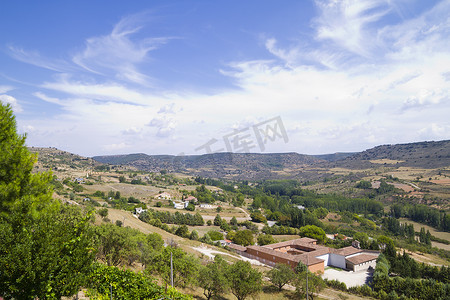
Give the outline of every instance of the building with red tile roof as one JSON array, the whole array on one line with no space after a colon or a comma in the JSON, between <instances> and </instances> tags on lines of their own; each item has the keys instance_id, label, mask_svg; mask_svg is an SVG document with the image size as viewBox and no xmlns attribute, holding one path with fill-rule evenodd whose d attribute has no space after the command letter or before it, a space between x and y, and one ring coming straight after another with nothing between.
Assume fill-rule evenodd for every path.
<instances>
[{"instance_id":1,"label":"building with red tile roof","mask_svg":"<svg viewBox=\"0 0 450 300\"><path fill-rule=\"evenodd\" d=\"M309 238L301 238L297 239L263 246L258 246L254 245L245 247L234 244L227 245L229 248L247 257L258 260L265 264L273 266L278 263L282 263L294 268L301 262L306 265L311 272L320 273L324 272L325 267L330 266L353 270L353 271L361 269L361 266L367 266L372 265L378 255L377 251L370 254L364 254L364 250L355 248L351 246L338 249L331 248L317 244L317 240Z\"/></svg>"}]
</instances>

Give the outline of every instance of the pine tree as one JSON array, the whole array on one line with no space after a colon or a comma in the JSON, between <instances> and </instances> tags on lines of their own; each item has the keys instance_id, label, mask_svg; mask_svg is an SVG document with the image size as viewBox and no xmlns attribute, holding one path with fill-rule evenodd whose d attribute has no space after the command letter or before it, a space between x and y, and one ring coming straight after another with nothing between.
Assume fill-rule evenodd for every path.
<instances>
[{"instance_id":1,"label":"pine tree","mask_svg":"<svg viewBox=\"0 0 450 300\"><path fill-rule=\"evenodd\" d=\"M74 294L85 279L94 258L92 233L89 224L91 214L82 212L78 208L67 206L61 206L59 202L51 198L52 192L49 183L51 179L51 173L31 174L36 157L30 154L25 145L25 135L17 135L16 122L11 107L0 103L0 286L0 296L5 298L24 299L56 299Z\"/></svg>"}]
</instances>

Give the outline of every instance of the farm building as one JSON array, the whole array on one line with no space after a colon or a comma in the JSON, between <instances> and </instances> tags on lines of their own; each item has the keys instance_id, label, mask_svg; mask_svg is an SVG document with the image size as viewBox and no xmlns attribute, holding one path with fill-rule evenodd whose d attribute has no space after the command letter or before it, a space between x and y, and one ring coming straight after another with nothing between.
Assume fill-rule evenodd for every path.
<instances>
[{"instance_id":1,"label":"farm building","mask_svg":"<svg viewBox=\"0 0 450 300\"><path fill-rule=\"evenodd\" d=\"M309 238L302 238L263 246L252 246L244 247L232 244L227 247L247 257L258 260L263 263L273 266L278 263L282 263L290 266L291 268L295 268L299 262L305 264L311 272L318 273L323 273L326 266L330 266L357 271L362 270L374 265L379 253L374 251L370 252L350 246L339 249L335 249L316 244L317 240Z\"/></svg>"}]
</instances>

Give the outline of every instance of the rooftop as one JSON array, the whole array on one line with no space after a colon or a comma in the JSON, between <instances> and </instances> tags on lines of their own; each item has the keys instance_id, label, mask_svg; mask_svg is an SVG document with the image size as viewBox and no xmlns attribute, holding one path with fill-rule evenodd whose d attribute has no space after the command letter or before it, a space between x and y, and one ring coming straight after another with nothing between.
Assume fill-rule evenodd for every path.
<instances>
[{"instance_id":1,"label":"rooftop","mask_svg":"<svg viewBox=\"0 0 450 300\"><path fill-rule=\"evenodd\" d=\"M346 260L354 265L356 265L374 260L378 259L377 258L377 256L368 254L359 254L361 255L354 256L346 259Z\"/></svg>"}]
</instances>

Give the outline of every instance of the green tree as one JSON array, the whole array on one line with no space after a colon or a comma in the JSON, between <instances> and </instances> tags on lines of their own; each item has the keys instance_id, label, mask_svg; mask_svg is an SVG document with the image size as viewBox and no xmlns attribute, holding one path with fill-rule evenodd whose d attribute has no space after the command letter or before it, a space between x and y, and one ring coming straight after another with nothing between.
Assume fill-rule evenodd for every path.
<instances>
[{"instance_id":1,"label":"green tree","mask_svg":"<svg viewBox=\"0 0 450 300\"><path fill-rule=\"evenodd\" d=\"M148 270L158 273L161 277L166 285L166 288L170 283L170 258L172 252L174 286L178 286L183 287L193 282L197 276L199 264L196 259L192 256L188 256L183 250L169 246L167 246L160 252L154 258L152 264L148 266Z\"/></svg>"},{"instance_id":2,"label":"green tree","mask_svg":"<svg viewBox=\"0 0 450 300\"><path fill-rule=\"evenodd\" d=\"M97 214L101 216L102 218L103 219L107 217L109 212L107 208L103 208L98 210L97 209Z\"/></svg>"},{"instance_id":3,"label":"green tree","mask_svg":"<svg viewBox=\"0 0 450 300\"><path fill-rule=\"evenodd\" d=\"M210 237L212 241L216 241L224 239L223 238L223 234L221 232L212 230L210 231L207 232L207 233Z\"/></svg>"},{"instance_id":4,"label":"green tree","mask_svg":"<svg viewBox=\"0 0 450 300\"><path fill-rule=\"evenodd\" d=\"M41 173L31 174L36 157L30 154L25 145L25 136L18 135L16 131L16 124L11 107L0 103L0 287L0 292L4 297L19 299L39 299L59 298L73 295L82 284L91 267L94 257L94 245L89 223L93 213L82 212L79 208L68 206L62 206L58 201L51 199L52 191L50 184L52 177L50 173Z\"/></svg>"},{"instance_id":5,"label":"green tree","mask_svg":"<svg viewBox=\"0 0 450 300\"><path fill-rule=\"evenodd\" d=\"M230 225L236 226L238 223L237 218L234 216L233 216L230 221Z\"/></svg>"},{"instance_id":6,"label":"green tree","mask_svg":"<svg viewBox=\"0 0 450 300\"><path fill-rule=\"evenodd\" d=\"M175 232L176 235L186 238L189 236L189 230L187 226L188 225L181 225L180 228L179 226Z\"/></svg>"},{"instance_id":7,"label":"green tree","mask_svg":"<svg viewBox=\"0 0 450 300\"><path fill-rule=\"evenodd\" d=\"M136 250L136 244L131 238L132 232L129 228L119 227L112 224L103 224L103 225L96 227L95 231L99 241L99 246L97 256L100 259L105 261L108 266L116 266L123 264L127 262L129 256L133 254Z\"/></svg>"},{"instance_id":8,"label":"green tree","mask_svg":"<svg viewBox=\"0 0 450 300\"><path fill-rule=\"evenodd\" d=\"M296 276L296 275L292 269L288 266L284 264L276 264L274 268L267 272L267 276L273 285L275 285L279 290L280 291L282 290L283 286L291 282Z\"/></svg>"},{"instance_id":9,"label":"green tree","mask_svg":"<svg viewBox=\"0 0 450 300\"><path fill-rule=\"evenodd\" d=\"M88 288L87 293L91 299L111 299L110 289L112 286L112 298L117 300L140 299L162 299L185 300L190 300L193 298L187 295L183 295L174 289L170 288L166 289L157 285L152 278L141 273L137 273L129 270L106 266L97 262L94 267L89 277L88 283L86 287Z\"/></svg>"},{"instance_id":10,"label":"green tree","mask_svg":"<svg viewBox=\"0 0 450 300\"><path fill-rule=\"evenodd\" d=\"M76 207L66 206L50 211L41 211L37 217L27 214L25 220L23 211L11 212L7 219L3 218L0 221L0 292L17 299L32 299L36 297L41 299L56 298L73 295L84 282L86 276L95 257L93 238L89 223L92 213L86 214Z\"/></svg>"},{"instance_id":11,"label":"green tree","mask_svg":"<svg viewBox=\"0 0 450 300\"><path fill-rule=\"evenodd\" d=\"M308 289L308 293L309 299L314 299L314 294L320 292L326 286L322 278L314 273L309 272L307 269L306 271L298 273L295 282L296 289L296 293L303 299L306 295ZM306 280L306 276L308 276L308 281Z\"/></svg>"},{"instance_id":12,"label":"green tree","mask_svg":"<svg viewBox=\"0 0 450 300\"><path fill-rule=\"evenodd\" d=\"M197 240L199 239L199 235L197 231L196 230L192 230L191 235L190 233L189 239L193 240Z\"/></svg>"},{"instance_id":13,"label":"green tree","mask_svg":"<svg viewBox=\"0 0 450 300\"><path fill-rule=\"evenodd\" d=\"M156 251L160 251L163 247L164 245L164 241L161 236L157 233L151 233L147 235L147 242L149 246L152 249Z\"/></svg>"},{"instance_id":14,"label":"green tree","mask_svg":"<svg viewBox=\"0 0 450 300\"><path fill-rule=\"evenodd\" d=\"M240 230L236 232L231 239L234 243L244 246L253 245L254 243L254 239L252 231L248 230Z\"/></svg>"},{"instance_id":15,"label":"green tree","mask_svg":"<svg viewBox=\"0 0 450 300\"><path fill-rule=\"evenodd\" d=\"M271 236L273 235L267 234L259 234L257 238L258 245L262 246L270 244L276 243L276 240Z\"/></svg>"},{"instance_id":16,"label":"green tree","mask_svg":"<svg viewBox=\"0 0 450 300\"><path fill-rule=\"evenodd\" d=\"M323 243L324 242L326 238L326 234L324 230L321 228L314 225L307 225L300 228L299 233L302 237L308 237L316 239L321 243Z\"/></svg>"},{"instance_id":17,"label":"green tree","mask_svg":"<svg viewBox=\"0 0 450 300\"><path fill-rule=\"evenodd\" d=\"M232 293L236 296L238 300L244 300L249 296L253 295L257 293L261 290L262 282L262 274L257 270L252 268L250 263L239 260L232 265L228 267L227 275L230 286Z\"/></svg>"},{"instance_id":18,"label":"green tree","mask_svg":"<svg viewBox=\"0 0 450 300\"><path fill-rule=\"evenodd\" d=\"M265 218L259 211L256 212L252 212L250 216L253 222L259 223L263 223L267 222L266 216Z\"/></svg>"},{"instance_id":19,"label":"green tree","mask_svg":"<svg viewBox=\"0 0 450 300\"><path fill-rule=\"evenodd\" d=\"M212 298L211 297L219 295L225 292L228 287L228 283L226 275L227 264L219 254L215 258L214 262L207 265L201 268L199 272L198 282L200 287L205 291L203 293L208 300Z\"/></svg>"},{"instance_id":20,"label":"green tree","mask_svg":"<svg viewBox=\"0 0 450 300\"><path fill-rule=\"evenodd\" d=\"M366 249L369 247L369 238L367 234L363 232L356 232L353 236L353 240L356 240L360 242L360 244L361 248Z\"/></svg>"},{"instance_id":21,"label":"green tree","mask_svg":"<svg viewBox=\"0 0 450 300\"><path fill-rule=\"evenodd\" d=\"M313 213L314 213L315 216L319 219L323 219L328 215L328 211L327 209L323 207L318 207L320 208L315 209Z\"/></svg>"},{"instance_id":22,"label":"green tree","mask_svg":"<svg viewBox=\"0 0 450 300\"><path fill-rule=\"evenodd\" d=\"M222 220L219 214L217 214L214 220L214 225L216 226L220 226L222 224Z\"/></svg>"}]
</instances>

